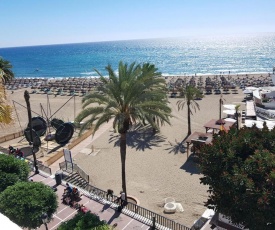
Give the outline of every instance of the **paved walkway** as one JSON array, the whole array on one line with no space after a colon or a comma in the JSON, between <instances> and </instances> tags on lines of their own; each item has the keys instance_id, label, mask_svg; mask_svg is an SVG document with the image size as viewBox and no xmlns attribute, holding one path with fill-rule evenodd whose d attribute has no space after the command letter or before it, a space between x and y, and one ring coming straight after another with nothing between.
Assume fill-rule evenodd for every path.
<instances>
[{"instance_id":1,"label":"paved walkway","mask_svg":"<svg viewBox=\"0 0 275 230\"><path fill-rule=\"evenodd\" d=\"M136 229L146 230L150 227L142 223L137 220L122 213L118 212L110 206L110 202L107 201L103 204L87 197L88 196L83 195L81 201L78 203L83 204L93 212L99 216L101 220L104 220L110 225L117 223L116 229L124 230L129 229ZM54 214L53 219L48 225L49 230L53 230L57 228L61 223L70 219L71 219L78 211L66 205L61 202L62 195L65 187L63 185L59 185L56 192L58 196L59 206L56 213ZM110 130L112 126L112 120L102 125L95 135L91 135L70 150L73 158L82 150L93 143L99 136L105 132ZM50 166L53 175L50 177L45 177L39 174L32 177L34 181L40 181L50 186L54 186L55 182L54 175L56 171L60 170L59 163L64 162L64 156L59 159ZM43 230L46 228L42 225L39 229Z\"/></svg>"},{"instance_id":2,"label":"paved walkway","mask_svg":"<svg viewBox=\"0 0 275 230\"><path fill-rule=\"evenodd\" d=\"M149 219L145 218L126 209L123 209L122 213L116 211L115 205L105 200L101 199L100 202L95 199L91 199L85 195L83 195L81 201L78 203L83 204L93 212L99 216L101 220L105 220L108 224L112 226L116 223L117 225L114 229L123 230L130 230L132 229L139 230L137 229L146 230L150 229L150 225L153 222ZM65 186L59 185L57 189L58 200L59 206L56 213L53 216L53 220L48 223L48 229L51 230L57 229L57 228L61 223L70 219L77 213L77 210L63 204L61 200L64 190ZM104 132L109 131L112 127L112 120L107 123L103 124L100 128L95 134L96 135L91 135L77 145L71 149L72 158L74 158L81 150L89 148L96 139L101 136ZM54 178L55 172L60 170L59 163L64 162L64 156L59 159L50 166L52 174L51 176L47 176L43 175L43 171L39 174L32 176L33 181L39 181L50 186L54 186L56 183ZM7 148L9 144L13 144L17 142L13 139L12 141L4 143L5 147ZM44 230L46 226L42 225L39 229ZM167 229L169 228L162 227L162 229ZM43 160L39 158L39 160ZM138 221L141 220L142 222Z\"/></svg>"},{"instance_id":3,"label":"paved walkway","mask_svg":"<svg viewBox=\"0 0 275 230\"><path fill-rule=\"evenodd\" d=\"M81 199L78 203L83 204L93 213L97 214L101 220L105 220L108 224L112 226L116 223L118 225L113 229L122 230L132 230L130 229L139 230L137 229L144 230L148 230L150 227L122 213L118 212L110 206L111 203L107 201L105 204L102 204L93 200L89 198L82 194ZM62 203L62 195L64 191L65 186L59 185L56 192L58 196L58 207L57 212L53 215L53 219L48 223L48 230L56 230L61 223L70 219L77 213L77 210L66 205ZM56 184L54 178L50 177L46 177L40 174L31 176L34 182L41 182L47 185L52 186ZM43 225L37 229L45 230L45 226Z\"/></svg>"}]
</instances>

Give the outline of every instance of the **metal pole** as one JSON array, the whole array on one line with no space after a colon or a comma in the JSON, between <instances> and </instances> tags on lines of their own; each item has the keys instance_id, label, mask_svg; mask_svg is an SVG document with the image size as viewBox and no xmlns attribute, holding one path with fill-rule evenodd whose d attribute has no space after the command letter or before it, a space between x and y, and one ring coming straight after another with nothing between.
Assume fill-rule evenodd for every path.
<instances>
[{"instance_id":1,"label":"metal pole","mask_svg":"<svg viewBox=\"0 0 275 230\"><path fill-rule=\"evenodd\" d=\"M221 119L221 113L222 101L222 97L221 95L219 102L219 119Z\"/></svg>"},{"instance_id":2,"label":"metal pole","mask_svg":"<svg viewBox=\"0 0 275 230\"><path fill-rule=\"evenodd\" d=\"M76 112L76 105L75 94L74 96L74 120L75 122Z\"/></svg>"},{"instance_id":3,"label":"metal pole","mask_svg":"<svg viewBox=\"0 0 275 230\"><path fill-rule=\"evenodd\" d=\"M26 90L25 89L24 96L26 102L28 115L28 116L30 132L30 136L32 148L32 152L34 163L35 170L35 174L39 174L39 172L37 164L36 156L34 152L33 144L33 140L32 125L32 118L30 104L30 100L29 102L30 97L28 91Z\"/></svg>"},{"instance_id":4,"label":"metal pole","mask_svg":"<svg viewBox=\"0 0 275 230\"><path fill-rule=\"evenodd\" d=\"M152 217L152 230L155 230L156 229L155 225L156 219L156 217Z\"/></svg>"}]
</instances>

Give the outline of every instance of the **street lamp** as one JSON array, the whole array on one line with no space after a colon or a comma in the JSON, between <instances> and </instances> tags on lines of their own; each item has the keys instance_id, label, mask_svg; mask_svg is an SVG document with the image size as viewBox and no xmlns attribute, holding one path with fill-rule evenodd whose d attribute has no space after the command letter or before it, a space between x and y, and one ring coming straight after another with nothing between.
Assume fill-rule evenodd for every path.
<instances>
[{"instance_id":1,"label":"street lamp","mask_svg":"<svg viewBox=\"0 0 275 230\"><path fill-rule=\"evenodd\" d=\"M45 226L46 230L48 230L48 226L47 225L48 221L48 217L47 213L42 213L41 217L42 221Z\"/></svg>"}]
</instances>

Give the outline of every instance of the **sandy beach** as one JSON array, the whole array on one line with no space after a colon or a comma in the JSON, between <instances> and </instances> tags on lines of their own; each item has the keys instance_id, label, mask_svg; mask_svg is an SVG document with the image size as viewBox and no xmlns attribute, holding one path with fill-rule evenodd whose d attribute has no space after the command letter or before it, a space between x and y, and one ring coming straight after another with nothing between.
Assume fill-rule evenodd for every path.
<instances>
[{"instance_id":1,"label":"sandy beach","mask_svg":"<svg viewBox=\"0 0 275 230\"><path fill-rule=\"evenodd\" d=\"M174 198L177 202L181 203L184 209L184 213L168 214L164 215L179 222L191 227L194 221L199 218L206 209L203 205L207 198L207 186L201 185L199 179L201 176L195 164L191 161L187 161L186 153L181 153L178 149L178 143L184 139L187 133L187 110L177 111L176 103L177 99L169 99L170 104L173 109L173 117L171 120L171 126L166 125L161 128L161 132L157 136L152 136L150 131L147 135L137 133L129 143L127 150L127 156L126 165L128 194L137 197L140 201L142 206L163 215L163 207L161 207L163 200L168 197ZM81 165L86 172L88 172L94 185L105 190L111 188L118 194L121 188L121 175L119 145L117 146L118 135L109 130L93 143L94 147L101 150L96 156L87 156L84 154L78 154L75 160L77 164ZM209 95L199 102L201 109L192 116L192 131L198 131L205 132L204 124L213 118L218 118L219 114L219 108L218 104L220 96L215 95ZM244 97L242 93L234 95L223 95L227 103L241 103Z\"/></svg>"},{"instance_id":2,"label":"sandy beach","mask_svg":"<svg viewBox=\"0 0 275 230\"><path fill-rule=\"evenodd\" d=\"M199 218L206 209L204 203L207 199L207 186L200 185L200 177L202 176L196 166L191 160L187 161L186 153L181 153L178 148L178 144L186 137L187 131L187 109L178 111L176 103L179 99L177 98L169 98L170 105L172 110L171 126L167 125L161 127L161 132L153 136L151 130L140 131L130 130L128 136L128 140L126 166L127 188L128 194L138 198L141 206L172 219L189 227L192 227L194 221ZM121 189L121 174L120 155L118 143L119 137L111 128L94 141L93 145L100 152L95 156L78 153L74 160L77 164L85 170L90 176L92 184L102 189L106 190L110 188L114 190L117 195ZM201 108L191 117L192 131L205 132L204 124L210 120L219 118L219 103L220 95L211 94L206 96L201 100L197 101ZM25 108L19 104L25 105L23 94L25 89L18 89L11 95L11 91L7 91L10 102L16 101L16 112L14 115L15 120L13 125L10 125L2 129L2 136L18 130L22 127L26 127L27 123L27 112ZM49 102L47 107L47 96L44 94L30 94L31 107L34 112L41 114L41 104L47 114L52 114L60 108L70 97L49 95ZM74 115L81 111L81 97L76 97L72 99L54 116L65 121L73 121ZM185 212L172 214L164 214L162 205L165 198L172 197L183 206ZM242 90L237 87L237 93L222 94L224 99L224 104L240 104L242 110L246 107L242 101L244 97ZM262 77L259 75L253 74L253 81ZM242 76L248 79L252 79L252 76ZM230 76L234 79L238 76ZM203 80L207 77L203 75ZM225 117L226 113L221 115Z\"/></svg>"}]
</instances>

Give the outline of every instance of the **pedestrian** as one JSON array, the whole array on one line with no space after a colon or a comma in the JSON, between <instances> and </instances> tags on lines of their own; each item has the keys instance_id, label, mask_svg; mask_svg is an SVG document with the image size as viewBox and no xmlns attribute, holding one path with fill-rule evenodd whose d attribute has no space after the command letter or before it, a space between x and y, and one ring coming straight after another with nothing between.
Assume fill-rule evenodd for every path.
<instances>
[{"instance_id":1,"label":"pedestrian","mask_svg":"<svg viewBox=\"0 0 275 230\"><path fill-rule=\"evenodd\" d=\"M120 193L120 199L122 209L124 204L125 204L126 199L126 195L122 190Z\"/></svg>"},{"instance_id":2,"label":"pedestrian","mask_svg":"<svg viewBox=\"0 0 275 230\"><path fill-rule=\"evenodd\" d=\"M108 189L107 192L107 199L109 202L109 197L111 197L111 202L113 199L113 193L114 193L112 189Z\"/></svg>"},{"instance_id":3,"label":"pedestrian","mask_svg":"<svg viewBox=\"0 0 275 230\"><path fill-rule=\"evenodd\" d=\"M67 192L67 194L71 194L73 190L71 186L70 187L69 183L66 183L66 188L64 189L64 193Z\"/></svg>"}]
</instances>

